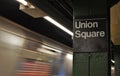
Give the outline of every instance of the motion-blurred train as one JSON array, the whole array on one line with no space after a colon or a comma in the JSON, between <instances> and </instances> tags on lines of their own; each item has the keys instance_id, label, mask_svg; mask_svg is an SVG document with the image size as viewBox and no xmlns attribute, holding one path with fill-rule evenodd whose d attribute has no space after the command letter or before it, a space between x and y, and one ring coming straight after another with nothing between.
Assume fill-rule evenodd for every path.
<instances>
[{"instance_id":1,"label":"motion-blurred train","mask_svg":"<svg viewBox=\"0 0 120 76\"><path fill-rule=\"evenodd\" d=\"M51 39L36 33L29 30L5 18L0 16L0 76L72 76L72 49L69 47L62 44Z\"/></svg>"}]
</instances>

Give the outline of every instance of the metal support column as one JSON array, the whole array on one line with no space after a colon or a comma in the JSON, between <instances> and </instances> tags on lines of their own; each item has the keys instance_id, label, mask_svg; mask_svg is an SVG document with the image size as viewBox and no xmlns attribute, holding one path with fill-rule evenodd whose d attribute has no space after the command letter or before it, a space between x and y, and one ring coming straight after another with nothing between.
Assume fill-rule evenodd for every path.
<instances>
[{"instance_id":1,"label":"metal support column","mask_svg":"<svg viewBox=\"0 0 120 76\"><path fill-rule=\"evenodd\" d=\"M73 0L74 11L74 15L73 20L74 18L73 29L74 34L73 47L74 52L73 55L73 76L110 76L110 58L109 54L110 46L110 30L109 13L109 7L107 1L108 0Z\"/></svg>"}]
</instances>

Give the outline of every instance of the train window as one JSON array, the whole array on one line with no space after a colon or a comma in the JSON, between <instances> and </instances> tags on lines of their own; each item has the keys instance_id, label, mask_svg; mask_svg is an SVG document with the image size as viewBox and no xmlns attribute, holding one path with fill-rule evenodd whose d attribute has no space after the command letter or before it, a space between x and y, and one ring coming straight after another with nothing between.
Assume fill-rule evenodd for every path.
<instances>
[{"instance_id":1,"label":"train window","mask_svg":"<svg viewBox=\"0 0 120 76\"><path fill-rule=\"evenodd\" d=\"M50 63L46 62L42 62L35 60L29 59L26 59L22 60L22 62L18 65L17 72L17 76L51 76L51 67Z\"/></svg>"}]
</instances>

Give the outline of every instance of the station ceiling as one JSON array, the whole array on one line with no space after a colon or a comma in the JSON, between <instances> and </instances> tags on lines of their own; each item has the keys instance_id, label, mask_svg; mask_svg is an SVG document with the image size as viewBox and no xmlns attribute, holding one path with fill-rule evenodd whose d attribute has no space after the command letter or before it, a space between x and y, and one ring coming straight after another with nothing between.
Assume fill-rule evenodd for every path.
<instances>
[{"instance_id":1,"label":"station ceiling","mask_svg":"<svg viewBox=\"0 0 120 76\"><path fill-rule=\"evenodd\" d=\"M46 36L50 38L66 45L70 47L72 47L72 38L71 36L60 29L56 27L52 24L41 17L35 18L25 13L19 9L19 5L21 5L15 0L0 0L0 14L5 17L29 29L38 33ZM65 27L72 31L73 27L73 11L72 0L27 0L31 3L36 7L42 10L50 16L56 20L60 22L59 23L63 24ZM110 0L110 5L111 7L119 1L120 0Z\"/></svg>"}]
</instances>

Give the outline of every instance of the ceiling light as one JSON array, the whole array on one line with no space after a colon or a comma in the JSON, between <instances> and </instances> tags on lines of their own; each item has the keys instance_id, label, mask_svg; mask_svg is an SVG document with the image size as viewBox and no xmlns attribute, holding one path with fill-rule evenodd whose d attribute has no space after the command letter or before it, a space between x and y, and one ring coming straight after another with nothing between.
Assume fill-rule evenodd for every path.
<instances>
[{"instance_id":1,"label":"ceiling light","mask_svg":"<svg viewBox=\"0 0 120 76\"><path fill-rule=\"evenodd\" d=\"M113 63L115 63L115 61L113 60L110 61Z\"/></svg>"},{"instance_id":2,"label":"ceiling light","mask_svg":"<svg viewBox=\"0 0 120 76\"><path fill-rule=\"evenodd\" d=\"M112 65L111 70L115 70L115 66L114 68Z\"/></svg>"},{"instance_id":3,"label":"ceiling light","mask_svg":"<svg viewBox=\"0 0 120 76\"><path fill-rule=\"evenodd\" d=\"M61 29L70 35L73 36L73 32L72 32L59 23L50 17L48 16L44 16L46 17L42 17L47 20L53 24Z\"/></svg>"},{"instance_id":4,"label":"ceiling light","mask_svg":"<svg viewBox=\"0 0 120 76\"><path fill-rule=\"evenodd\" d=\"M23 0L15 0L26 6L28 5L27 1Z\"/></svg>"},{"instance_id":5,"label":"ceiling light","mask_svg":"<svg viewBox=\"0 0 120 76\"><path fill-rule=\"evenodd\" d=\"M47 49L52 50L56 52L61 53L61 51L50 47L43 45L40 47Z\"/></svg>"}]
</instances>

